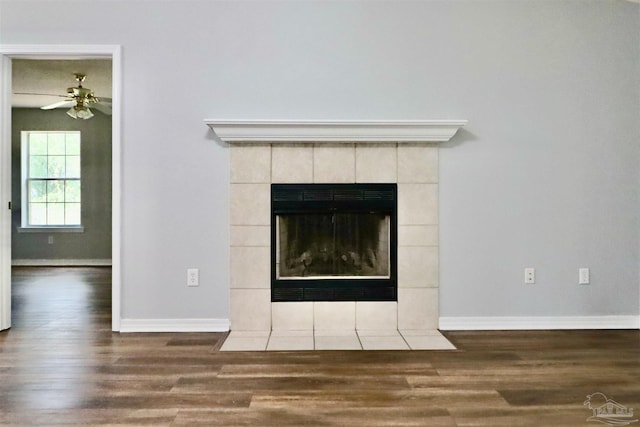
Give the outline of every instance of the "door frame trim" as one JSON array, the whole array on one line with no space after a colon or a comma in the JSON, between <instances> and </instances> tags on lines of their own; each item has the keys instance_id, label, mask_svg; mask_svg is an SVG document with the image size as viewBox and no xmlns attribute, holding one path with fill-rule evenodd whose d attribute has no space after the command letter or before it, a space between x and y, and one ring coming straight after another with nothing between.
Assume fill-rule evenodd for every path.
<instances>
[{"instance_id":1,"label":"door frame trim","mask_svg":"<svg viewBox=\"0 0 640 427\"><path fill-rule=\"evenodd\" d=\"M71 59L110 58L112 62L112 331L119 331L121 320L121 295L122 285L121 250L122 212L121 198L122 186L121 163L121 127L122 60L121 55L122 49L120 45L0 45L0 176L3 183L0 187L0 245L2 252L0 259L0 330L10 327L11 323L11 212L6 208L11 200L11 64L12 58L37 59Z\"/></svg>"}]
</instances>

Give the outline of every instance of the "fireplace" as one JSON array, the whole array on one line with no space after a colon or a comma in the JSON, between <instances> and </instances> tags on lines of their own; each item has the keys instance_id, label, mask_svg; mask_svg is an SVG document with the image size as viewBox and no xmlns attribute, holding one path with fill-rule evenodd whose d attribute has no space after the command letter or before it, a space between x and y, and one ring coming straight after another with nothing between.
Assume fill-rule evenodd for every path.
<instances>
[{"instance_id":1,"label":"fireplace","mask_svg":"<svg viewBox=\"0 0 640 427\"><path fill-rule=\"evenodd\" d=\"M396 184L375 183L371 184L271 184L271 298L272 302L303 301L397 301L397 211Z\"/></svg>"},{"instance_id":2,"label":"fireplace","mask_svg":"<svg viewBox=\"0 0 640 427\"><path fill-rule=\"evenodd\" d=\"M206 120L217 141L229 147L230 164L229 211L230 248L229 314L232 334L247 340L261 337L263 350L272 344L274 333L312 331L311 347L321 345L324 331L359 331L362 348L371 348L365 335L385 337L395 331L410 331L397 339L415 349L420 348L417 338L438 327L439 287L438 144L449 140L466 121L270 121ZM364 188L377 189L394 187L396 212L379 199L377 208L353 208L355 201L344 200L346 189L362 192L364 199ZM365 297L359 286L380 282L383 296ZM369 238L352 236L334 240L333 234L349 236L341 231L344 224L361 223L350 234L364 232ZM313 243L300 235L319 235L321 242ZM272 285L275 281L280 291L289 295L273 295ZM345 206L350 208L339 214L331 209ZM388 254L381 246L386 238L389 243ZM316 200L325 196L332 192L331 200ZM302 284L303 290L287 291ZM321 261L309 263L309 256Z\"/></svg>"}]
</instances>

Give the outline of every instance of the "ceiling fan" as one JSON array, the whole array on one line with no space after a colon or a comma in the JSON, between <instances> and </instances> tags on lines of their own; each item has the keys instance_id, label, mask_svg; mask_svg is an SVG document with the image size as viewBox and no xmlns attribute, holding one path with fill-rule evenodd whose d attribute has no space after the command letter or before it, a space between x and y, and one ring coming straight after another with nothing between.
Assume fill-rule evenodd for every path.
<instances>
[{"instance_id":1,"label":"ceiling fan","mask_svg":"<svg viewBox=\"0 0 640 427\"><path fill-rule=\"evenodd\" d=\"M46 110L69 106L70 108L66 114L75 119L80 119L87 120L94 116L89 106L98 110L108 115L111 115L111 98L96 97L91 89L83 87L82 84L86 78L86 74L74 73L75 79L78 83L77 87L68 87L66 95L52 95L66 98L64 100L40 107L41 109ZM16 93L24 95L42 95L31 93Z\"/></svg>"}]
</instances>

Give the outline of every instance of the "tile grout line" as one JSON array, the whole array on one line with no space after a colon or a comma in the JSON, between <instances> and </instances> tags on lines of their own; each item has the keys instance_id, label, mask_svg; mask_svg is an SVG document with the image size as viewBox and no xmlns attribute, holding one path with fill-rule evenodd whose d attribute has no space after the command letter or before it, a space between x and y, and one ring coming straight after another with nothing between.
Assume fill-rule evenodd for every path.
<instances>
[{"instance_id":1,"label":"tile grout line","mask_svg":"<svg viewBox=\"0 0 640 427\"><path fill-rule=\"evenodd\" d=\"M272 334L272 328L269 332L269 336L267 337L266 346L265 344L265 349L262 351L268 351L268 349Z\"/></svg>"},{"instance_id":2,"label":"tile grout line","mask_svg":"<svg viewBox=\"0 0 640 427\"><path fill-rule=\"evenodd\" d=\"M400 329L397 329L397 331L400 336L403 340L411 352L413 349L407 340L401 332Z\"/></svg>"},{"instance_id":3,"label":"tile grout line","mask_svg":"<svg viewBox=\"0 0 640 427\"><path fill-rule=\"evenodd\" d=\"M364 350L364 347L360 338L360 334L359 334L357 329L355 329L356 336L360 345L360 349L363 350Z\"/></svg>"}]
</instances>

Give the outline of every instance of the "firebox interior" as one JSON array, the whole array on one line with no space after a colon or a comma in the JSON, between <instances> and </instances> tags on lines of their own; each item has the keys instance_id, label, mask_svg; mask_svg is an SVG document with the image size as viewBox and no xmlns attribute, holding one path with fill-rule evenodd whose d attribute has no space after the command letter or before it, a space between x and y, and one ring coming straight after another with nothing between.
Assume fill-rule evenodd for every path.
<instances>
[{"instance_id":1,"label":"firebox interior","mask_svg":"<svg viewBox=\"0 0 640 427\"><path fill-rule=\"evenodd\" d=\"M395 184L272 184L272 301L397 301L396 236L397 190Z\"/></svg>"}]
</instances>

